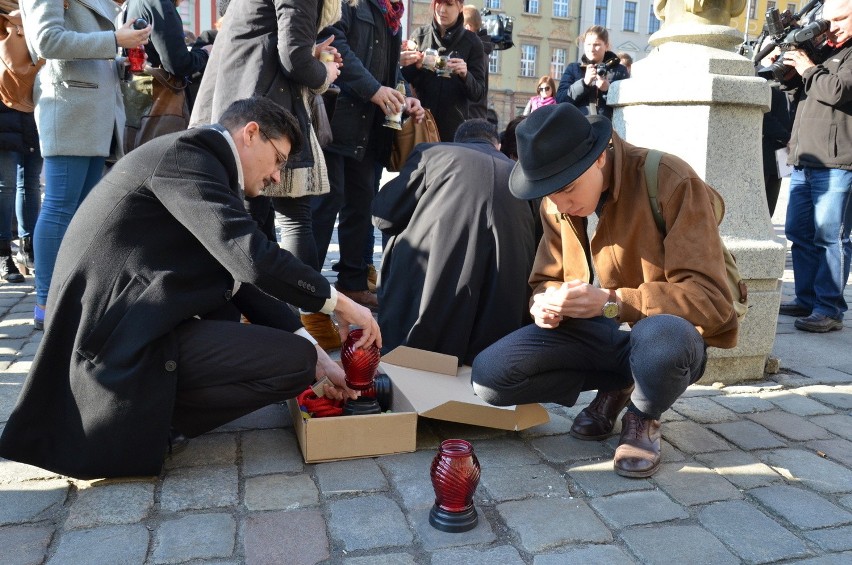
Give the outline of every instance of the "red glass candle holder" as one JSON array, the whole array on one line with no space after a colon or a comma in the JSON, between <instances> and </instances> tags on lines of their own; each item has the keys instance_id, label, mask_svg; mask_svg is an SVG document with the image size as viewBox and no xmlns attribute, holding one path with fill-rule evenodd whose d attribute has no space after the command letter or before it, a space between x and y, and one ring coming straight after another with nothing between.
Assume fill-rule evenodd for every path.
<instances>
[{"instance_id":1,"label":"red glass candle holder","mask_svg":"<svg viewBox=\"0 0 852 565\"><path fill-rule=\"evenodd\" d=\"M144 48L140 47L134 48L127 48L126 51L127 60L129 64L129 72L137 74L144 72L146 61Z\"/></svg>"},{"instance_id":2,"label":"red glass candle holder","mask_svg":"<svg viewBox=\"0 0 852 565\"><path fill-rule=\"evenodd\" d=\"M432 526L444 532L457 533L468 531L477 526L478 516L473 504L473 497L480 479L480 465L469 442L458 439L449 439L442 442L431 466L430 473L431 479L436 496L436 501L430 512L429 521Z\"/></svg>"},{"instance_id":3,"label":"red glass candle holder","mask_svg":"<svg viewBox=\"0 0 852 565\"><path fill-rule=\"evenodd\" d=\"M363 333L362 329L357 329L350 332L348 337L343 346L341 353L341 360L345 374L345 381L348 387L354 390L365 390L373 386L374 378L380 359L380 350L373 344L366 348L362 347L355 348L354 344L360 339Z\"/></svg>"}]
</instances>

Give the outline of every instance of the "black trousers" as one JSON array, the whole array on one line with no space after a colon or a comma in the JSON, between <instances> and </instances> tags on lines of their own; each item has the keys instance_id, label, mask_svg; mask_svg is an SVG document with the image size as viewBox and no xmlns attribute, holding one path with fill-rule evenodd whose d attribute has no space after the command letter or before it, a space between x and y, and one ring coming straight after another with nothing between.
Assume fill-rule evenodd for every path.
<instances>
[{"instance_id":1,"label":"black trousers","mask_svg":"<svg viewBox=\"0 0 852 565\"><path fill-rule=\"evenodd\" d=\"M312 198L313 221L313 232L316 244L318 264L324 263L333 232L335 219L339 212L338 237L340 248L337 283L340 289L356 291L367 289L367 264L364 258L365 243L373 231L372 218L372 203L375 193L375 181L376 169L374 148L369 143L363 158L359 160L328 151L324 153L328 170L330 193Z\"/></svg>"},{"instance_id":2,"label":"black trousers","mask_svg":"<svg viewBox=\"0 0 852 565\"><path fill-rule=\"evenodd\" d=\"M315 347L308 340L289 332L259 325L227 321L191 319L181 324L176 330L179 341L179 370L176 399L172 423L176 430L190 437L197 436L270 404L292 398L304 391L315 379L317 356Z\"/></svg>"}]
</instances>

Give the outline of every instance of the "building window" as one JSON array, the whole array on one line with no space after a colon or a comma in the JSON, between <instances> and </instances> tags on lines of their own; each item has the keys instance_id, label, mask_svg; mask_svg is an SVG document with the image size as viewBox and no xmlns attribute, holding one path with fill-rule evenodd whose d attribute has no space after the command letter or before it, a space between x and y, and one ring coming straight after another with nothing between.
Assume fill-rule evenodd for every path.
<instances>
[{"instance_id":1,"label":"building window","mask_svg":"<svg viewBox=\"0 0 852 565\"><path fill-rule=\"evenodd\" d=\"M768 0L767 3L767 10L776 8L776 2L771 0Z\"/></svg>"},{"instance_id":2,"label":"building window","mask_svg":"<svg viewBox=\"0 0 852 565\"><path fill-rule=\"evenodd\" d=\"M564 48L554 48L552 51L550 71L550 76L554 78L558 82L561 78L565 70L567 55L567 50Z\"/></svg>"},{"instance_id":3,"label":"building window","mask_svg":"<svg viewBox=\"0 0 852 565\"><path fill-rule=\"evenodd\" d=\"M565 18L569 16L570 12L570 0L554 0L553 5L553 16L556 17Z\"/></svg>"},{"instance_id":4,"label":"building window","mask_svg":"<svg viewBox=\"0 0 852 565\"><path fill-rule=\"evenodd\" d=\"M636 31L636 16L637 2L625 1L624 12L623 31L628 31L632 32Z\"/></svg>"},{"instance_id":5,"label":"building window","mask_svg":"<svg viewBox=\"0 0 852 565\"><path fill-rule=\"evenodd\" d=\"M525 44L521 46L520 76L527 77L536 77L536 64L537 46Z\"/></svg>"},{"instance_id":6,"label":"building window","mask_svg":"<svg viewBox=\"0 0 852 565\"><path fill-rule=\"evenodd\" d=\"M530 14L539 14L539 0L524 0L524 12Z\"/></svg>"},{"instance_id":7,"label":"building window","mask_svg":"<svg viewBox=\"0 0 852 565\"><path fill-rule=\"evenodd\" d=\"M750 2L749 12L748 17L750 19L756 19L756 2Z\"/></svg>"},{"instance_id":8,"label":"building window","mask_svg":"<svg viewBox=\"0 0 852 565\"><path fill-rule=\"evenodd\" d=\"M606 27L607 25L607 16L608 0L595 0L595 20L594 18L595 25L598 25Z\"/></svg>"},{"instance_id":9,"label":"building window","mask_svg":"<svg viewBox=\"0 0 852 565\"><path fill-rule=\"evenodd\" d=\"M797 5L793 3L788 3L787 6L787 10L788 10L792 13L796 13L797 9Z\"/></svg>"},{"instance_id":10,"label":"building window","mask_svg":"<svg viewBox=\"0 0 852 565\"><path fill-rule=\"evenodd\" d=\"M502 0L485 0L485 7L489 9L493 9L500 10L502 9Z\"/></svg>"},{"instance_id":11,"label":"building window","mask_svg":"<svg viewBox=\"0 0 852 565\"><path fill-rule=\"evenodd\" d=\"M488 57L488 70L489 74L497 74L501 72L501 61L500 57L501 51L494 50Z\"/></svg>"},{"instance_id":12,"label":"building window","mask_svg":"<svg viewBox=\"0 0 852 565\"><path fill-rule=\"evenodd\" d=\"M660 29L661 21L655 16L653 5L651 5L649 9L648 28L648 33L652 34L656 32Z\"/></svg>"}]
</instances>

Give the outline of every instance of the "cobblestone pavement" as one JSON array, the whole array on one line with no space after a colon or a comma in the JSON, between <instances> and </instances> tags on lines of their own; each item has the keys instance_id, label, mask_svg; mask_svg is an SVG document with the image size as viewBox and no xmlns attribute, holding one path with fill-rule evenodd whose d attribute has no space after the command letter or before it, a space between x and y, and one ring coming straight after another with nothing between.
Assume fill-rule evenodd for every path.
<instances>
[{"instance_id":1,"label":"cobblestone pavement","mask_svg":"<svg viewBox=\"0 0 852 565\"><path fill-rule=\"evenodd\" d=\"M0 564L237 563L453 564L672 563L765 563L852 564L852 322L843 331L821 336L795 331L792 318L780 317L774 355L780 359L781 371L761 382L729 387L693 386L664 417L664 466L650 479L625 479L613 474L611 460L617 438L599 442L580 442L567 434L573 416L592 396L586 392L574 409L550 406L551 423L517 434L421 419L415 453L313 465L303 463L285 406L274 405L192 441L186 450L168 461L160 477L134 480L78 481L0 459ZM440 439L458 436L472 441L483 468L476 499L481 522L465 534L443 534L427 525L433 495L427 469ZM31 329L33 291L30 278L26 284L0 286L0 430L11 412L41 335ZM785 297L792 292L790 265L784 276Z\"/></svg>"}]
</instances>

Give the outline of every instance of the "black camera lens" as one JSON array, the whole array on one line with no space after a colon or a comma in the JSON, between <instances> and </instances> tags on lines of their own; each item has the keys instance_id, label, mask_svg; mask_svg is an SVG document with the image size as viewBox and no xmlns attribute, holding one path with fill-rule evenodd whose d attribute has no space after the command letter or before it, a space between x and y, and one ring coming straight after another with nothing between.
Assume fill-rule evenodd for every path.
<instances>
[{"instance_id":1,"label":"black camera lens","mask_svg":"<svg viewBox=\"0 0 852 565\"><path fill-rule=\"evenodd\" d=\"M776 8L771 8L766 11L765 18L765 25L767 33L774 36L783 33L784 29L779 10Z\"/></svg>"}]
</instances>

